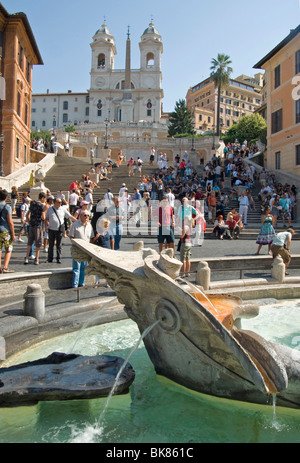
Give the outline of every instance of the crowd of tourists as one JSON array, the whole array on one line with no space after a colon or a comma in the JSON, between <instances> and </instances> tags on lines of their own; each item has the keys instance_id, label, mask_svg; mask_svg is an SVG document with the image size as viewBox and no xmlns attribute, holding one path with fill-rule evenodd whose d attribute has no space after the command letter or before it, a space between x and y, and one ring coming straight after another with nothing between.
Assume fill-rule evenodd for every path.
<instances>
[{"instance_id":1,"label":"crowd of tourists","mask_svg":"<svg viewBox=\"0 0 300 463\"><path fill-rule=\"evenodd\" d=\"M51 138L46 138L44 139L43 137L33 138L31 141L31 148L33 149L44 153L55 152L55 135L53 134L49 137Z\"/></svg>"},{"instance_id":2,"label":"crowd of tourists","mask_svg":"<svg viewBox=\"0 0 300 463\"><path fill-rule=\"evenodd\" d=\"M118 250L125 227L131 226L140 227L146 224L157 237L159 252L164 248L170 248L175 257L175 235L179 237L177 249L183 264L183 276L189 276L191 250L193 245L202 245L204 233L212 233L220 240L239 239L241 231L248 225L248 211L257 208L257 201L253 197L253 191L259 181L261 187L258 196L262 225L257 241L259 253L263 245L267 245L269 253L276 234L275 229L280 219L289 229L285 232L290 233L291 221L295 218L296 192L295 186L279 184L273 174L263 169L258 173L251 163L245 163L243 158L252 156L255 151L252 147L248 149L246 140L243 144L228 144L224 150L224 156L220 157L215 155L201 170L195 171L187 152L171 161L165 153L157 153L151 148L149 163L153 168L153 173L149 176L142 173L143 162L139 157L135 162L131 157L128 161L128 176L137 176L136 187L130 193L124 182L117 193L108 189L96 205L93 197L95 189L102 187L102 181L112 181L114 162L93 164L89 172L82 175L81 180L74 180L69 186L67 195L61 190L54 195L49 191L40 194L38 200L32 201L29 193L23 193L21 198L17 188L13 187L10 195L2 189L0 204L0 239L5 251L2 274L10 271L8 266L15 237L11 215L16 213L22 223L16 240L22 242L27 236L27 248L23 264L27 265L32 260L35 265L39 264L41 250L47 253L47 263L61 263L62 237L81 238L103 247ZM83 285L85 264L73 260L74 287ZM123 163L126 158L119 156L117 164ZM97 174L97 182L91 179L93 174ZM9 198L12 204L7 204ZM211 226L209 232L207 224Z\"/></svg>"}]
</instances>

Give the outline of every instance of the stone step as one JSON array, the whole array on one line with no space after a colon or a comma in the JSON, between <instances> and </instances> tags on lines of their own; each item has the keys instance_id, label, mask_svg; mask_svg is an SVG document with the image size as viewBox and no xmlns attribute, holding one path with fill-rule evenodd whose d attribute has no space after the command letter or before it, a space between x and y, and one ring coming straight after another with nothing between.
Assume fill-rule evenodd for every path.
<instances>
[{"instance_id":1,"label":"stone step","mask_svg":"<svg viewBox=\"0 0 300 463\"><path fill-rule=\"evenodd\" d=\"M60 189L67 191L70 184L75 180L81 180L83 175L88 174L91 165L88 159L71 158L62 156L57 156L55 166L46 174L45 185L55 195ZM94 205L102 198L109 188L114 195L118 195L122 184L126 183L129 193L132 194L140 179L138 176L129 177L127 164L124 164L117 168L113 168L111 173L107 174L111 181L99 181L99 188L95 188L93 193ZM260 203L256 195L260 189L258 182L253 191L253 195L255 202L256 212L249 208L248 215L248 224L260 224L261 217L260 210ZM157 166L145 163L142 168L142 175L151 176L157 170ZM225 217L232 208L239 210L239 202L236 200L230 200L228 205L225 209ZM231 190L230 178L226 176L225 183L229 194ZM28 183L19 188L19 192L29 191L29 185Z\"/></svg>"}]
</instances>

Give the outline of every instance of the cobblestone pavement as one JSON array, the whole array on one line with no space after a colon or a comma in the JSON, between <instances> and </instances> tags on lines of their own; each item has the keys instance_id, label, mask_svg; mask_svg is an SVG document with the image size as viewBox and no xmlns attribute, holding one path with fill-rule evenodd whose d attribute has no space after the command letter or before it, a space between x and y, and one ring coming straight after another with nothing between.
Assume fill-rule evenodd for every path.
<instances>
[{"instance_id":1,"label":"cobblestone pavement","mask_svg":"<svg viewBox=\"0 0 300 463\"><path fill-rule=\"evenodd\" d=\"M26 251L26 237L23 243L15 242L12 256L9 268L17 273L30 273L50 270L55 270L70 269L72 260L70 255L71 245L69 238L63 238L62 264L57 264L55 261L51 264L47 262L47 253L41 251L40 256L40 264L35 266L32 259L28 265L24 265L24 258ZM255 240L242 240L224 241L213 239L204 240L203 245L193 247L192 252L192 258L226 257L243 256L246 258L255 254L257 247ZM56 290L46 294L46 306L51 307L55 307L58 305L71 305L79 302L87 304L100 297L104 299L114 296L114 292L102 284L96 288L91 287L87 288L81 288L80 293L73 289ZM9 308L9 315L19 315L22 311L22 296L14 296L12 290L11 295L7 295L0 305L0 319L4 316ZM132 250L135 243L141 239L133 237L123 237L121 241L121 250L126 251ZM156 237L143 239L145 247L150 247L158 251L158 245ZM300 254L300 241L297 240L292 243L292 254ZM223 274L218 272L217 279L229 279L228 271ZM299 269L290 269L290 275L299 275ZM268 248L264 247L261 254L266 256ZM230 279L239 278L238 275L231 274ZM255 276L259 277L265 276L261 273ZM176 250L176 257L180 256Z\"/></svg>"},{"instance_id":2,"label":"cobblestone pavement","mask_svg":"<svg viewBox=\"0 0 300 463\"><path fill-rule=\"evenodd\" d=\"M224 257L243 256L253 256L257 250L256 239L256 234L252 240L228 240L204 239L202 246L195 246L192 250L192 258ZM71 268L71 258L70 254L71 244L69 238L63 238L62 264L57 264L54 259L54 263L47 263L47 254L41 250L40 255L40 265L34 265L32 260L28 265L24 265L24 259L26 252L26 238L23 238L25 243L15 242L11 260L9 267L16 272L33 272L52 269ZM134 244L138 241L143 241L145 246L158 250L158 245L156 237L146 238L132 237L123 237L121 241L121 251L128 251L132 250ZM293 240L291 248L292 254L300 254L300 240ZM261 255L267 255L267 247L262 247ZM180 254L176 252L176 257Z\"/></svg>"}]
</instances>

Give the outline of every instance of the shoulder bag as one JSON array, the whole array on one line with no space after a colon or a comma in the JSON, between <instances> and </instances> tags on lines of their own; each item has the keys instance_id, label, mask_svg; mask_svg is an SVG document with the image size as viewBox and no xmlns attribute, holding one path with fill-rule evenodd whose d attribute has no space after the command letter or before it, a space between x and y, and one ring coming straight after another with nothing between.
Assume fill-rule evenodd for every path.
<instances>
[{"instance_id":1,"label":"shoulder bag","mask_svg":"<svg viewBox=\"0 0 300 463\"><path fill-rule=\"evenodd\" d=\"M64 233L65 231L65 225L63 224L61 224L61 222L54 206L52 206L52 208L55 213L57 217L59 222L59 226L58 230L60 233Z\"/></svg>"}]
</instances>

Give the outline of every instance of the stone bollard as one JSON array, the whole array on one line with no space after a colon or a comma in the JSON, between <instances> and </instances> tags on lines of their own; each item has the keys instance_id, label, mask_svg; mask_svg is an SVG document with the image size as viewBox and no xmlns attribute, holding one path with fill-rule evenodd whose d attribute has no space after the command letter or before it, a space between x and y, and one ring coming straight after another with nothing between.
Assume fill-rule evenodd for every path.
<instances>
[{"instance_id":1,"label":"stone bollard","mask_svg":"<svg viewBox=\"0 0 300 463\"><path fill-rule=\"evenodd\" d=\"M144 243L143 241L139 241L139 242L134 243L133 247L133 251L139 251L143 249L144 247Z\"/></svg>"},{"instance_id":2,"label":"stone bollard","mask_svg":"<svg viewBox=\"0 0 300 463\"><path fill-rule=\"evenodd\" d=\"M272 269L272 277L280 283L283 283L285 279L285 265L283 262L282 258L279 256L278 256L273 260Z\"/></svg>"},{"instance_id":3,"label":"stone bollard","mask_svg":"<svg viewBox=\"0 0 300 463\"><path fill-rule=\"evenodd\" d=\"M25 316L35 317L39 322L43 322L45 315L45 296L42 290L40 285L36 284L29 284L24 296L23 312Z\"/></svg>"},{"instance_id":4,"label":"stone bollard","mask_svg":"<svg viewBox=\"0 0 300 463\"><path fill-rule=\"evenodd\" d=\"M201 286L202 286L204 290L209 290L211 277L211 271L209 267L207 262L203 261L200 261L198 265L196 273L196 283Z\"/></svg>"},{"instance_id":5,"label":"stone bollard","mask_svg":"<svg viewBox=\"0 0 300 463\"><path fill-rule=\"evenodd\" d=\"M158 268L168 275L171 278L175 280L175 279L179 277L181 268L183 264L177 259L173 258L173 249L169 248L170 249L163 250L160 255L158 262L157 261Z\"/></svg>"}]
</instances>

